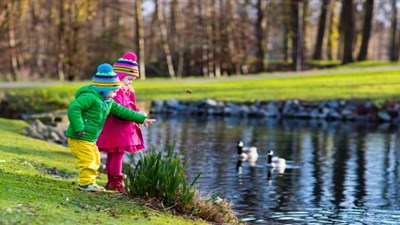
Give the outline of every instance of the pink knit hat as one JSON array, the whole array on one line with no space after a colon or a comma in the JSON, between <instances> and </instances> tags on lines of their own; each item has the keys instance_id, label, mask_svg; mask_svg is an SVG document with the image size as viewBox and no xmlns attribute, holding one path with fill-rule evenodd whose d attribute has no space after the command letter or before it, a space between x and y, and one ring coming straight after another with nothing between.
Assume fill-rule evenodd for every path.
<instances>
[{"instance_id":1,"label":"pink knit hat","mask_svg":"<svg viewBox=\"0 0 400 225\"><path fill-rule=\"evenodd\" d=\"M113 64L113 69L114 71L118 76L121 81L125 76L127 76L139 77L139 66L137 62L136 63L137 58L136 54L132 52L126 52L124 55Z\"/></svg>"}]
</instances>

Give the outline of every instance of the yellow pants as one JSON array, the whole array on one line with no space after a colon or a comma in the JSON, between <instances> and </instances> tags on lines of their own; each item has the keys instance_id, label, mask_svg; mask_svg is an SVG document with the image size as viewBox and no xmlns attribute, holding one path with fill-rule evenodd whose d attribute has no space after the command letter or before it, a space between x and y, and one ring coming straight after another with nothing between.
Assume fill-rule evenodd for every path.
<instances>
[{"instance_id":1,"label":"yellow pants","mask_svg":"<svg viewBox=\"0 0 400 225\"><path fill-rule=\"evenodd\" d=\"M97 182L96 181L97 171L100 165L100 154L96 145L94 142L89 142L87 141L68 138L68 145L70 149L74 156L78 158L79 173L78 184L83 186L84 185L89 185Z\"/></svg>"}]
</instances>

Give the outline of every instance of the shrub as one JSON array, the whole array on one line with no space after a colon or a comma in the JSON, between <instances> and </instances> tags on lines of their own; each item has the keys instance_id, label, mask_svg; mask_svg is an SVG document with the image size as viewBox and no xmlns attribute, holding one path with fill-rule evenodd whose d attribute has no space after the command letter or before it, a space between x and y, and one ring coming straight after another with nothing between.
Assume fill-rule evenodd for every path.
<instances>
[{"instance_id":1,"label":"shrub","mask_svg":"<svg viewBox=\"0 0 400 225\"><path fill-rule=\"evenodd\" d=\"M164 151L156 151L155 146L148 150L146 154L140 154L138 160L129 168L124 171L127 175L126 186L128 193L131 197L140 197L152 200L152 204L159 203L163 208L174 209L179 212L184 214L201 218L213 222L234 224L238 222L237 218L231 209L231 204L224 200L219 198L215 194L205 197L201 197L200 192L195 189L194 185L202 173L199 172L191 183L187 183L185 173L189 162L182 164L180 155L174 151L175 145L168 146Z\"/></svg>"}]
</instances>

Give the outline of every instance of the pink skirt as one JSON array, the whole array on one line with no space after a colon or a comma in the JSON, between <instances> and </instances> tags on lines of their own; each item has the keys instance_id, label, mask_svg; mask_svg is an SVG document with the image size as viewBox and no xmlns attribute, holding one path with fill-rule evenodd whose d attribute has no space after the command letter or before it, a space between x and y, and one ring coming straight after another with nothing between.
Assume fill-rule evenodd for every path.
<instances>
[{"instance_id":1,"label":"pink skirt","mask_svg":"<svg viewBox=\"0 0 400 225\"><path fill-rule=\"evenodd\" d=\"M110 153L111 152L128 152L132 153L140 151L144 149L144 145L138 145L134 146L132 145L130 146L121 146L113 148L99 148L99 151L102 152Z\"/></svg>"}]
</instances>

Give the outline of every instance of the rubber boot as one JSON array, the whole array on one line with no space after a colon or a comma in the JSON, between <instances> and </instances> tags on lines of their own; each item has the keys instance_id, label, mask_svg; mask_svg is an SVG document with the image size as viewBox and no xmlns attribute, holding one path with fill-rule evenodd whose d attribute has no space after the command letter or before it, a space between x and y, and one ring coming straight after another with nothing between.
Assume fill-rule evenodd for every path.
<instances>
[{"instance_id":1,"label":"rubber boot","mask_svg":"<svg viewBox=\"0 0 400 225\"><path fill-rule=\"evenodd\" d=\"M124 182L124 178L123 175L118 175L120 176L115 176L116 188L117 191L121 193L123 193L125 190Z\"/></svg>"},{"instance_id":2,"label":"rubber boot","mask_svg":"<svg viewBox=\"0 0 400 225\"><path fill-rule=\"evenodd\" d=\"M117 191L121 193L123 193L125 188L124 183L124 179L123 175L111 176L109 174L108 178L108 182L106 186L104 187L108 190L112 190Z\"/></svg>"}]
</instances>

